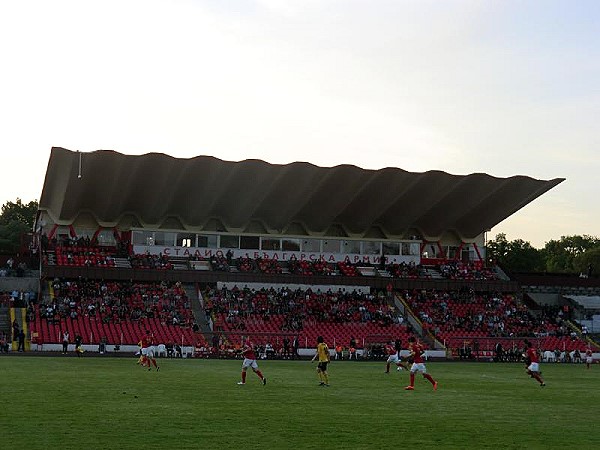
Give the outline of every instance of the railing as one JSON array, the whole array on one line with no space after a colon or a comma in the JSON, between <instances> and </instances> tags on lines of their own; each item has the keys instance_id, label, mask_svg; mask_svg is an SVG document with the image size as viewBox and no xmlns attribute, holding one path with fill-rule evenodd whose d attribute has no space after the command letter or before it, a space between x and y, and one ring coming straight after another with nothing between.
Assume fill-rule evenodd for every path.
<instances>
[{"instance_id":1,"label":"railing","mask_svg":"<svg viewBox=\"0 0 600 450\"><path fill-rule=\"evenodd\" d=\"M184 283L215 283L220 281L241 283L248 282L275 283L286 283L312 285L346 285L355 286L368 285L373 288L384 289L389 285L396 290L428 289L447 290L456 290L466 287L479 291L520 292L520 284L512 281L494 280L458 280L436 279L406 279L383 277L354 277L323 275L268 274L239 272L202 271L192 270L167 270L83 267L45 266L42 270L42 276L49 278L75 278L80 277L113 280L158 281L180 281Z\"/></svg>"}]
</instances>

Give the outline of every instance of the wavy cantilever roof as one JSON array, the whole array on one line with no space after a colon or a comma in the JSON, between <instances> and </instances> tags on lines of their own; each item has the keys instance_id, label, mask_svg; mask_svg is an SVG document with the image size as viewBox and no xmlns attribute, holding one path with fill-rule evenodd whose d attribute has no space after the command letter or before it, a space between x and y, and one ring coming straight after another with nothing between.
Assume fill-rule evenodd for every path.
<instances>
[{"instance_id":1,"label":"wavy cantilever roof","mask_svg":"<svg viewBox=\"0 0 600 450\"><path fill-rule=\"evenodd\" d=\"M565 179L539 180L524 176L501 178L479 173L462 176L436 171L413 173L397 168L368 170L349 165L326 168L303 162L277 165L258 160L231 162L208 156L182 159L156 153L134 156L106 150L82 153L54 147L51 152L39 207L57 225L75 224L80 217L93 218L99 226L127 228L132 225L150 228L169 228L168 223L193 232L213 229L217 222L220 231L238 231L248 229L249 224L260 224L267 232L285 234L327 235L333 229L354 237L372 237L375 229L383 237L402 237L416 229L425 237L434 239L451 230L464 239L472 239L491 228Z\"/></svg>"}]
</instances>

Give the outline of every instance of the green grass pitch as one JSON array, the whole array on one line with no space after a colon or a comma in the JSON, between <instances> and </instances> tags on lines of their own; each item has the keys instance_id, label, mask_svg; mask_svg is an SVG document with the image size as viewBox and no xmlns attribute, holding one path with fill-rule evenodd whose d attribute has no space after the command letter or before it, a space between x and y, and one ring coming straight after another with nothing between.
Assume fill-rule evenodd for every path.
<instances>
[{"instance_id":1,"label":"green grass pitch","mask_svg":"<svg viewBox=\"0 0 600 450\"><path fill-rule=\"evenodd\" d=\"M265 387L251 371L244 386L239 386L241 360L160 359L160 372L143 370L134 358L88 357L43 357L13 356L0 358L0 445L1 449L291 449L378 449L400 447L476 449L523 448L600 449L600 365L588 370L582 365L541 364L547 387L542 388L525 374L523 364L429 362L428 371L440 382L437 392L418 374L414 392L402 390L409 380L406 371L384 374L385 362L332 362L329 369L331 388L319 387L315 364L308 361L261 361L259 365L269 381Z\"/></svg>"}]
</instances>

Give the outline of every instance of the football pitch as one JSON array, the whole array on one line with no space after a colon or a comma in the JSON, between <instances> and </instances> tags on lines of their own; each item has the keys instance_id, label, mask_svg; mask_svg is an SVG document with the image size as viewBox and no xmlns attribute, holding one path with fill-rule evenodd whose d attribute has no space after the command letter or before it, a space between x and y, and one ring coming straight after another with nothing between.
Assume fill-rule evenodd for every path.
<instances>
[{"instance_id":1,"label":"football pitch","mask_svg":"<svg viewBox=\"0 0 600 450\"><path fill-rule=\"evenodd\" d=\"M523 364L429 362L428 371L440 382L437 392L418 374L414 391L404 391L409 379L406 371L384 374L385 362L332 362L329 369L331 387L319 387L315 364L308 361L260 361L259 366L269 381L265 387L254 373L249 372L246 385L239 387L241 360L159 359L160 371L147 371L136 364L136 358L55 356L51 357L11 356L0 358L0 445L1 449L301 449L378 449L400 447L481 449L488 448L561 448L600 449L600 419L599 364L587 370L584 365L541 364L547 386L542 388L525 374Z\"/></svg>"}]
</instances>

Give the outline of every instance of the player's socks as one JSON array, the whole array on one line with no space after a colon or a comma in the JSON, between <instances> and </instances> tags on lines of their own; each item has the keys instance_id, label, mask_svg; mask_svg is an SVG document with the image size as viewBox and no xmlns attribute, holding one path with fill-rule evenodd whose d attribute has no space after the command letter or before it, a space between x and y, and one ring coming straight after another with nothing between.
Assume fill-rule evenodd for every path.
<instances>
[{"instance_id":1,"label":"player's socks","mask_svg":"<svg viewBox=\"0 0 600 450\"><path fill-rule=\"evenodd\" d=\"M243 370L241 375L242 379L242 383L245 383L246 379L246 372L244 371Z\"/></svg>"},{"instance_id":2,"label":"player's socks","mask_svg":"<svg viewBox=\"0 0 600 450\"><path fill-rule=\"evenodd\" d=\"M424 377L429 380L432 385L435 385L436 382L435 381L431 376L432 375L426 374L424 374Z\"/></svg>"},{"instance_id":3,"label":"player's socks","mask_svg":"<svg viewBox=\"0 0 600 450\"><path fill-rule=\"evenodd\" d=\"M264 377L261 371L259 370L258 370L255 372L261 380L264 378Z\"/></svg>"},{"instance_id":4,"label":"player's socks","mask_svg":"<svg viewBox=\"0 0 600 450\"><path fill-rule=\"evenodd\" d=\"M386 365L386 369L385 373L389 373L390 367L390 363L387 363Z\"/></svg>"},{"instance_id":5,"label":"player's socks","mask_svg":"<svg viewBox=\"0 0 600 450\"><path fill-rule=\"evenodd\" d=\"M415 376L413 372L411 372L410 377L410 386L414 386L414 380Z\"/></svg>"},{"instance_id":6,"label":"player's socks","mask_svg":"<svg viewBox=\"0 0 600 450\"><path fill-rule=\"evenodd\" d=\"M326 386L330 385L329 384L328 376L327 374L323 374L324 381Z\"/></svg>"}]
</instances>

